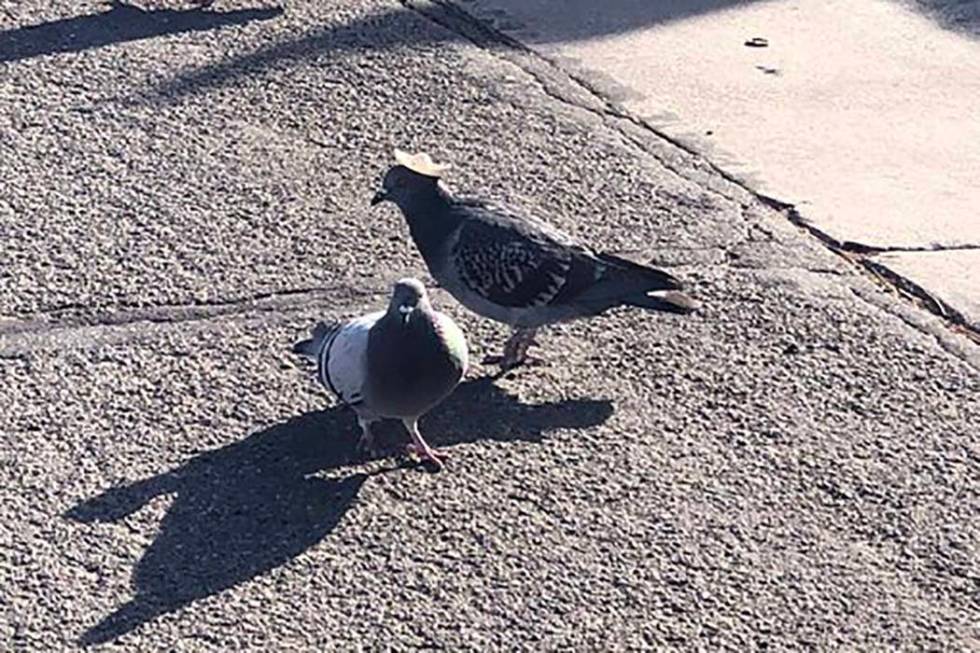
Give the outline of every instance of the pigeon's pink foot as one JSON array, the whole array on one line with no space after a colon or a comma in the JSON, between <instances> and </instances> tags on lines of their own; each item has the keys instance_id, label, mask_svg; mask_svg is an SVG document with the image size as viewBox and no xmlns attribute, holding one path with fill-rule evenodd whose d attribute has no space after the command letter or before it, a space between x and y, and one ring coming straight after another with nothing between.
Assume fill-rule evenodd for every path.
<instances>
[{"instance_id":1,"label":"pigeon's pink foot","mask_svg":"<svg viewBox=\"0 0 980 653\"><path fill-rule=\"evenodd\" d=\"M432 448L427 446L421 447L414 442L406 445L405 450L406 455L417 458L421 461L430 463L440 469L444 466L444 461L451 457L450 453L444 450Z\"/></svg>"},{"instance_id":2,"label":"pigeon's pink foot","mask_svg":"<svg viewBox=\"0 0 980 653\"><path fill-rule=\"evenodd\" d=\"M442 469L444 460L449 457L448 453L431 447L426 443L419 432L416 418L404 418L403 423L408 431L412 441L406 446L405 451L408 455L419 458L423 462L431 463L438 469Z\"/></svg>"}]
</instances>

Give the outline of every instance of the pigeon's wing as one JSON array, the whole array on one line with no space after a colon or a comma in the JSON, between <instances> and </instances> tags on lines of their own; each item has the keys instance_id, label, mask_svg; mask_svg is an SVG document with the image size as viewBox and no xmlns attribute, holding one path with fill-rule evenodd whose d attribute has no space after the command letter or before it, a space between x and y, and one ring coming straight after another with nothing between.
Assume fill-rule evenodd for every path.
<instances>
[{"instance_id":1,"label":"pigeon's wing","mask_svg":"<svg viewBox=\"0 0 980 653\"><path fill-rule=\"evenodd\" d=\"M291 349L295 353L317 362L326 340L331 339L344 324L336 322L332 323L320 322L313 328L312 337L296 342Z\"/></svg>"},{"instance_id":2,"label":"pigeon's wing","mask_svg":"<svg viewBox=\"0 0 980 653\"><path fill-rule=\"evenodd\" d=\"M468 367L468 348L465 336L462 330L447 314L439 312L433 312L435 326L441 339L445 346L448 353L459 365L464 375Z\"/></svg>"},{"instance_id":3,"label":"pigeon's wing","mask_svg":"<svg viewBox=\"0 0 980 653\"><path fill-rule=\"evenodd\" d=\"M461 226L450 252L461 281L468 289L494 304L515 308L532 308L547 305L576 295L595 281L597 259L592 253L569 236L540 220L519 216L506 207L469 201L458 204L454 209L460 212Z\"/></svg>"},{"instance_id":4,"label":"pigeon's wing","mask_svg":"<svg viewBox=\"0 0 980 653\"><path fill-rule=\"evenodd\" d=\"M355 406L363 400L363 392L367 379L366 353L370 329L385 313L380 311L357 318L337 326L324 339L318 361L318 375L321 383L337 396L345 404Z\"/></svg>"}]
</instances>

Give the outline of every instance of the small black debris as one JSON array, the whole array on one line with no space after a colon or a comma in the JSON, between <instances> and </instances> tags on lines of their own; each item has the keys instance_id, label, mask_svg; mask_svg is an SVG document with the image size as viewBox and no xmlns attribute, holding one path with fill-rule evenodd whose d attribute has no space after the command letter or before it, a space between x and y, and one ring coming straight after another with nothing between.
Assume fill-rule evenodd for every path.
<instances>
[{"instance_id":1,"label":"small black debris","mask_svg":"<svg viewBox=\"0 0 980 653\"><path fill-rule=\"evenodd\" d=\"M756 47L761 48L768 47L768 40L762 37L754 37L744 42L744 45L748 47Z\"/></svg>"}]
</instances>

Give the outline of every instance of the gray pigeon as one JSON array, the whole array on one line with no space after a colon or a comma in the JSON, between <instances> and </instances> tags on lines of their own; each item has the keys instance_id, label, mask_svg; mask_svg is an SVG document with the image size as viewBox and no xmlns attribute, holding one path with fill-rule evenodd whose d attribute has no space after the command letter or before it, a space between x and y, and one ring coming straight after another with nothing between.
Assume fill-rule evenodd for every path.
<instances>
[{"instance_id":1,"label":"gray pigeon","mask_svg":"<svg viewBox=\"0 0 980 653\"><path fill-rule=\"evenodd\" d=\"M413 440L406 451L440 467L445 453L431 448L418 431L418 419L447 397L459 383L466 370L468 358L467 344L462 331L448 316L433 309L423 284L415 278L406 278L395 283L387 311L378 311L346 322L330 324L320 323L313 329L313 337L295 344L292 351L316 360L318 377L321 383L356 412L362 433L358 449L373 449L372 423L385 418L396 418L402 421Z\"/></svg>"},{"instance_id":2,"label":"gray pigeon","mask_svg":"<svg viewBox=\"0 0 980 653\"><path fill-rule=\"evenodd\" d=\"M543 325L597 315L611 308L627 304L651 310L684 314L696 310L696 303L680 291L681 283L668 273L609 254L598 253L541 220L506 207L454 195L439 179L448 166L436 164L424 153L412 155L396 150L397 164L386 172L381 188L372 199L372 206L387 200L396 204L404 215L412 237L434 279L466 307L480 315L510 325L513 331L502 356L493 358L505 371L524 362L537 329Z\"/></svg>"}]
</instances>

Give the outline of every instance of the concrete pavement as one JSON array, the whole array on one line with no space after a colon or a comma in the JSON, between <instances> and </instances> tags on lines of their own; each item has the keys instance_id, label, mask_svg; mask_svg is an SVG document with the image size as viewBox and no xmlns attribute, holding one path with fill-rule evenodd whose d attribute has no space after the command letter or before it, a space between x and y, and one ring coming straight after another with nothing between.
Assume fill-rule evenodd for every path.
<instances>
[{"instance_id":1,"label":"concrete pavement","mask_svg":"<svg viewBox=\"0 0 980 653\"><path fill-rule=\"evenodd\" d=\"M614 0L602 3L541 0L460 0L459 5L551 59L669 137L702 154L755 191L788 204L801 219L842 247L914 284L915 291L939 302L942 310L980 331L980 275L969 273L980 269L980 122L980 1L913 3L884 0L856 3L845 0L783 0L763 2Z\"/></svg>"},{"instance_id":2,"label":"concrete pavement","mask_svg":"<svg viewBox=\"0 0 980 653\"><path fill-rule=\"evenodd\" d=\"M432 3L344 0L290 3L280 15L167 14L151 36L130 30L102 4L79 2L0 4L0 316L0 648L7 650L301 650L441 647L454 650L805 649L971 650L979 644L980 360L976 346L836 254L702 159L608 109L608 102L534 54L505 46L480 25ZM544 365L492 380L476 365L465 386L424 425L433 443L452 447L454 461L440 475L351 456L357 428L350 414L331 405L287 347L317 319L355 315L383 301L392 278L424 269L396 212L366 205L394 146L425 148L456 165L449 183L521 203L603 248L659 263L689 282L705 311L685 319L623 311L542 334ZM435 292L435 301L463 324L477 358L498 348L504 333ZM218 13L256 8L227 0L214 5ZM24 26L47 38L46 47L21 37ZM405 436L393 427L386 438L394 446Z\"/></svg>"}]
</instances>

